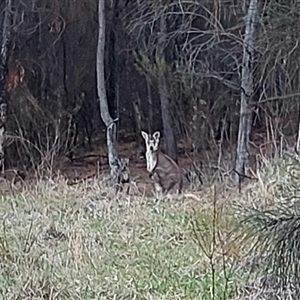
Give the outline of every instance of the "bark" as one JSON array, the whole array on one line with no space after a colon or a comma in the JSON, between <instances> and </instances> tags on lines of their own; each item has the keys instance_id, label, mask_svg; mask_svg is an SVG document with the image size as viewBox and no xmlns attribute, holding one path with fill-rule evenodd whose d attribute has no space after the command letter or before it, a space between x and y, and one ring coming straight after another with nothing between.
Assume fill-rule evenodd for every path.
<instances>
[{"instance_id":1,"label":"bark","mask_svg":"<svg viewBox=\"0 0 300 300\"><path fill-rule=\"evenodd\" d=\"M253 73L252 68L254 53L254 39L255 27L257 11L257 0L251 0L248 10L246 20L246 24L244 41L243 58L243 64L241 78L241 94L240 115L237 147L236 168L237 175L236 176L236 181L240 183L241 176L246 175L247 171L249 167L249 139L251 130L252 118L252 110L249 104L249 100L253 93Z\"/></svg>"},{"instance_id":2,"label":"bark","mask_svg":"<svg viewBox=\"0 0 300 300\"><path fill-rule=\"evenodd\" d=\"M166 153L176 162L178 162L177 148L175 136L174 131L174 123L172 118L171 107L169 100L169 96L166 78L165 69L166 60L165 59L165 52L164 50L166 46L166 24L163 15L160 20L160 38L158 44L158 51L157 60L159 64L158 77L158 84L161 106L161 110L163 127L163 131L166 143Z\"/></svg>"},{"instance_id":3,"label":"bark","mask_svg":"<svg viewBox=\"0 0 300 300\"><path fill-rule=\"evenodd\" d=\"M103 121L107 128L107 138L108 156L111 173L112 180L116 183L118 178L120 162L117 151L116 146L116 120L113 120L111 116L109 111L107 98L105 84L104 61L105 37L105 0L99 0L98 12L99 24L99 31L97 51L97 87L99 99L101 117Z\"/></svg>"},{"instance_id":4,"label":"bark","mask_svg":"<svg viewBox=\"0 0 300 300\"><path fill-rule=\"evenodd\" d=\"M119 0L114 0L114 2L112 10L112 18L110 31L109 36L109 42L107 46L108 48L108 67L109 72L108 77L108 82L107 87L108 85L107 95L109 102L109 108L114 112L117 110L118 103L116 103L117 98L116 97L116 89L118 82L118 75L116 71L116 69L117 65L115 48L116 44L116 33L118 21L118 10ZM113 116L116 116L115 113L113 113ZM117 116L118 114L120 112L117 112Z\"/></svg>"},{"instance_id":5,"label":"bark","mask_svg":"<svg viewBox=\"0 0 300 300\"><path fill-rule=\"evenodd\" d=\"M178 162L177 148L175 136L174 131L174 129L169 100L169 96L167 88L166 80L164 74L164 72L160 72L159 79L159 90L161 105L161 109L163 128L164 135L166 143L166 153L176 162Z\"/></svg>"},{"instance_id":6,"label":"bark","mask_svg":"<svg viewBox=\"0 0 300 300\"><path fill-rule=\"evenodd\" d=\"M153 113L153 109L154 109L153 105L152 96L151 87L151 83L149 77L146 77L147 86L147 90L148 110L148 132L153 132L153 119L154 121Z\"/></svg>"},{"instance_id":7,"label":"bark","mask_svg":"<svg viewBox=\"0 0 300 300\"><path fill-rule=\"evenodd\" d=\"M5 3L4 14L3 22L1 25L3 29L2 34L1 46L0 69L0 171L3 176L4 172L4 153L5 131L6 131L5 126L7 114L7 104L9 96L5 89L5 83L7 74L8 54L8 49L11 38L11 0L6 0Z\"/></svg>"},{"instance_id":8,"label":"bark","mask_svg":"<svg viewBox=\"0 0 300 300\"><path fill-rule=\"evenodd\" d=\"M297 135L296 148L295 150L297 151L295 152L299 154L300 150L300 109L299 107L298 116L298 131Z\"/></svg>"},{"instance_id":9,"label":"bark","mask_svg":"<svg viewBox=\"0 0 300 300\"><path fill-rule=\"evenodd\" d=\"M134 98L132 102L133 106L133 108L136 124L137 129L136 132L136 137L137 143L139 146L142 145L141 130L142 132L143 124L142 119L143 119L142 115L141 104L141 100L137 91L135 94L134 92Z\"/></svg>"}]
</instances>

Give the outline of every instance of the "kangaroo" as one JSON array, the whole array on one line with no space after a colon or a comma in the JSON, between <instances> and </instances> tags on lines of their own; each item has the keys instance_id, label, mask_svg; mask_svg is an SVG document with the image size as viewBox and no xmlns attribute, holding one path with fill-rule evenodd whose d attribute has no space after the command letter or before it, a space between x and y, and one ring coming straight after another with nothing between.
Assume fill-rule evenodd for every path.
<instances>
[{"instance_id":1,"label":"kangaroo","mask_svg":"<svg viewBox=\"0 0 300 300\"><path fill-rule=\"evenodd\" d=\"M127 158L118 158L113 162L111 170L111 177L112 181L119 185L121 185L130 181L129 161L129 159Z\"/></svg>"},{"instance_id":2,"label":"kangaroo","mask_svg":"<svg viewBox=\"0 0 300 300\"><path fill-rule=\"evenodd\" d=\"M123 191L124 184L130 182L129 158L117 158L112 162L111 167L110 176L108 176L105 180L106 185L109 187L114 187L116 188L116 192ZM127 189L128 193L129 189Z\"/></svg>"},{"instance_id":3,"label":"kangaroo","mask_svg":"<svg viewBox=\"0 0 300 300\"><path fill-rule=\"evenodd\" d=\"M120 158L119 165L119 173L117 177L118 178L117 181L119 183L128 183L130 180L129 160L128 158Z\"/></svg>"},{"instance_id":4,"label":"kangaroo","mask_svg":"<svg viewBox=\"0 0 300 300\"><path fill-rule=\"evenodd\" d=\"M176 162L167 155L160 151L158 148L160 136L159 130L152 135L142 131L141 133L145 141L146 147L146 156L147 170L150 174L148 175L155 181L155 188L157 193L161 192L164 194L168 193L174 187L179 194L180 194L182 190L183 182L183 173L182 169L178 166Z\"/></svg>"}]
</instances>

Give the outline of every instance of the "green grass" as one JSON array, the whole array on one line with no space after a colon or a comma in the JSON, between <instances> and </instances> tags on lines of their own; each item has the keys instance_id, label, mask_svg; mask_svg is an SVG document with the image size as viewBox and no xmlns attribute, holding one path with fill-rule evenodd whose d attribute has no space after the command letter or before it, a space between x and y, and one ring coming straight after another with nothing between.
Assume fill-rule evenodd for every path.
<instances>
[{"instance_id":1,"label":"green grass","mask_svg":"<svg viewBox=\"0 0 300 300\"><path fill-rule=\"evenodd\" d=\"M242 193L219 186L216 205L214 205L214 188L203 186L197 191L187 191L184 197L159 201L140 195L115 194L112 190L106 189L97 180L70 186L63 180L57 181L40 181L9 192L2 191L0 195L0 299L161 299L239 299L236 290L244 286L251 268L251 262L255 262L260 253L254 253L250 250L255 240L245 238L249 225L240 222L252 209L263 210L271 207L275 208L284 200L291 204L297 201L300 169L298 162L291 158L287 157L272 162L264 161L264 167L256 173L257 180L248 182L243 188ZM240 293L248 296L263 295L261 290L248 288ZM263 261L255 268L259 270L263 268ZM254 273L250 280L256 280Z\"/></svg>"},{"instance_id":2,"label":"green grass","mask_svg":"<svg viewBox=\"0 0 300 300\"><path fill-rule=\"evenodd\" d=\"M194 212L187 207L184 200L173 199L156 203L151 199L123 194L113 195L95 182L88 185L67 186L64 182L58 183L50 183L38 182L35 187L12 194L3 194L0 199L0 220L2 220L0 235L0 295L5 299L211 299L212 287L211 265L195 237L195 233L192 225L195 219L199 220L197 230L203 234L205 248L209 249L211 244L212 209L208 208ZM216 299L222 299L226 282L224 277L221 257L218 253L215 257L215 273L214 280ZM228 295L232 295L239 276L233 275L228 280Z\"/></svg>"}]
</instances>

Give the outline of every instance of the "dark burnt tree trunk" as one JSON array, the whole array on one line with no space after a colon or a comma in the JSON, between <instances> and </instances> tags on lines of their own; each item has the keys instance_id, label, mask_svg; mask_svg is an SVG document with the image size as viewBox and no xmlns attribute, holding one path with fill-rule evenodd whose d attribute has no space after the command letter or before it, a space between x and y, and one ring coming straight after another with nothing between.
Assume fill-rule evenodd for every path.
<instances>
[{"instance_id":1,"label":"dark burnt tree trunk","mask_svg":"<svg viewBox=\"0 0 300 300\"><path fill-rule=\"evenodd\" d=\"M1 18L0 17L1 23L2 33L1 40L0 63L0 171L3 176L4 170L4 153L5 131L5 127L7 112L7 105L9 96L5 88L5 84L7 75L8 54L9 46L11 38L11 0L6 0L5 2L3 1L4 6L0 4Z\"/></svg>"},{"instance_id":2,"label":"dark burnt tree trunk","mask_svg":"<svg viewBox=\"0 0 300 300\"><path fill-rule=\"evenodd\" d=\"M237 171L236 181L238 182L242 179L243 175L247 175L247 170L249 167L249 139L251 130L252 122L252 110L249 102L253 94L253 71L254 49L254 39L255 27L257 11L257 0L251 0L248 10L246 18L246 22L244 42L243 48L243 59L241 79L241 93L240 116L238 136L237 150L236 163L236 173Z\"/></svg>"},{"instance_id":3,"label":"dark burnt tree trunk","mask_svg":"<svg viewBox=\"0 0 300 300\"><path fill-rule=\"evenodd\" d=\"M170 102L168 89L166 77L166 43L166 21L163 14L160 19L160 37L158 42L157 55L156 59L158 64L158 86L160 98L161 105L161 109L163 128L163 133L166 143L166 152L174 161L178 161L177 147L175 135L174 130L174 122L173 122Z\"/></svg>"}]
</instances>

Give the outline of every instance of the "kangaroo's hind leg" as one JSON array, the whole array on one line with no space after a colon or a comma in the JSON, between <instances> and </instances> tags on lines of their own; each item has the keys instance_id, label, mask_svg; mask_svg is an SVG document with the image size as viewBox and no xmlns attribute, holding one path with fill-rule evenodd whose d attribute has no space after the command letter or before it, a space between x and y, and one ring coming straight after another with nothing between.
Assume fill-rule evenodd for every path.
<instances>
[{"instance_id":1,"label":"kangaroo's hind leg","mask_svg":"<svg viewBox=\"0 0 300 300\"><path fill-rule=\"evenodd\" d=\"M174 187L177 195L178 193L178 195L182 194L182 185L180 183L176 183L176 185Z\"/></svg>"},{"instance_id":2,"label":"kangaroo's hind leg","mask_svg":"<svg viewBox=\"0 0 300 300\"><path fill-rule=\"evenodd\" d=\"M175 181L169 181L167 187L166 188L166 192L165 190L166 194L169 193L172 188L175 187L176 183Z\"/></svg>"},{"instance_id":3,"label":"kangaroo's hind leg","mask_svg":"<svg viewBox=\"0 0 300 300\"><path fill-rule=\"evenodd\" d=\"M152 179L154 180L155 192L157 200L158 199L162 198L162 197L164 194L165 190L161 182L162 182L162 179L159 173L158 172L154 172L152 175Z\"/></svg>"}]
</instances>

